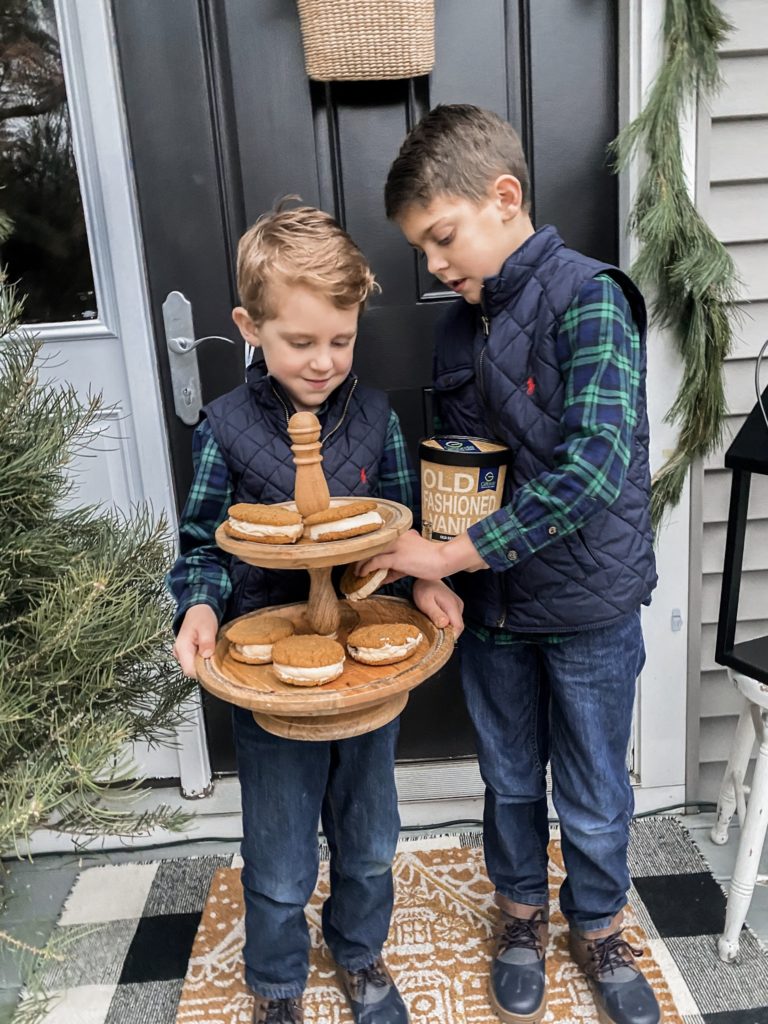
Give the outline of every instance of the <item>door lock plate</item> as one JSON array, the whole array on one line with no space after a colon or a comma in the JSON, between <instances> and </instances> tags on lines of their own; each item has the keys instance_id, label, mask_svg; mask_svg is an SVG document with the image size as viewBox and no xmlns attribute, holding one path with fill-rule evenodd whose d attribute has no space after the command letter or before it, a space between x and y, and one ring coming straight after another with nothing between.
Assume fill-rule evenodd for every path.
<instances>
[{"instance_id":1,"label":"door lock plate","mask_svg":"<svg viewBox=\"0 0 768 1024\"><path fill-rule=\"evenodd\" d=\"M198 423L202 406L202 394L195 342L195 336L191 304L181 292L173 291L167 295L162 307L171 378L171 383L176 414L186 425L194 425Z\"/></svg>"}]
</instances>

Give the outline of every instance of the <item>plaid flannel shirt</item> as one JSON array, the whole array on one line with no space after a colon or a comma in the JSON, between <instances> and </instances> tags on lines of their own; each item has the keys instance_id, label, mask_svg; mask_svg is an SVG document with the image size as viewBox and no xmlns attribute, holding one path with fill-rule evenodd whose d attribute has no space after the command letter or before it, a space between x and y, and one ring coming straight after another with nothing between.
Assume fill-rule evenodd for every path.
<instances>
[{"instance_id":1,"label":"plaid flannel shirt","mask_svg":"<svg viewBox=\"0 0 768 1024\"><path fill-rule=\"evenodd\" d=\"M554 467L516 489L510 502L468 530L470 537L478 552L494 571L517 571L527 559L552 542L578 529L595 513L611 505L621 491L630 459L635 428L641 371L641 353L639 333L626 298L615 280L603 273L585 284L563 317L556 344L565 383L565 395L562 416L563 440L556 453ZM525 638L520 634L474 626L473 633L496 643L516 643ZM540 642L566 640L570 634L535 637Z\"/></svg>"},{"instance_id":2,"label":"plaid flannel shirt","mask_svg":"<svg viewBox=\"0 0 768 1024\"><path fill-rule=\"evenodd\" d=\"M177 631L187 610L195 604L209 604L221 620L232 589L228 569L230 556L219 548L215 541L215 530L226 517L233 498L233 484L226 462L207 420L203 420L194 431L192 448L194 479L179 522L179 555L165 581L178 606L173 629ZM396 412L390 410L376 496L401 503L409 508L414 508L415 476L411 468L403 435Z\"/></svg>"}]
</instances>

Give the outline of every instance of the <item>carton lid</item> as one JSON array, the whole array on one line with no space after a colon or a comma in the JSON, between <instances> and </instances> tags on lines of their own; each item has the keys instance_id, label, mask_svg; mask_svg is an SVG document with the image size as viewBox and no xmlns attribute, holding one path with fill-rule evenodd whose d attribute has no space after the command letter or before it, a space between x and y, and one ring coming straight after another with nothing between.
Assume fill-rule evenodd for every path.
<instances>
[{"instance_id":1,"label":"carton lid","mask_svg":"<svg viewBox=\"0 0 768 1024\"><path fill-rule=\"evenodd\" d=\"M489 439L460 435L437 435L421 441L419 447L420 460L443 465L472 468L483 468L504 465L509 462L512 454L508 447Z\"/></svg>"}]
</instances>

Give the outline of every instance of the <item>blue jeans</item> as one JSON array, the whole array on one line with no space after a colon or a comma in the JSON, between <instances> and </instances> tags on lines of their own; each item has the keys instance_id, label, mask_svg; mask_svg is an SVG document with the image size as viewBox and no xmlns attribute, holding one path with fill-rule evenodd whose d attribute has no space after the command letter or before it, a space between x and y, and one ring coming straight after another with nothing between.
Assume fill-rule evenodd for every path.
<instances>
[{"instance_id":1,"label":"blue jeans","mask_svg":"<svg viewBox=\"0 0 768 1024\"><path fill-rule=\"evenodd\" d=\"M571 925L582 932L606 928L624 904L630 882L627 865L627 849L634 802L626 764L636 683L645 655L638 610L609 626L578 633L559 643L527 641L510 646L493 645L465 632L460 640L462 682L469 713L475 729L480 770L486 787L484 822L485 856L489 877L500 894L516 902L539 907L548 903L546 765L551 759L554 803L559 819L567 878L560 890L560 907Z\"/></svg>"},{"instance_id":2,"label":"blue jeans","mask_svg":"<svg viewBox=\"0 0 768 1024\"><path fill-rule=\"evenodd\" d=\"M314 889L318 870L318 823L320 819L330 848L331 894L322 908L323 935L336 961L348 970L359 970L372 964L379 956L389 928L393 899L392 865L400 828L394 775L394 760L399 720L359 737L329 742L296 741L276 737L259 727L249 711L234 707L233 720L243 809L242 878L245 902L245 981L254 991L269 998L297 997L304 989L307 977L310 941L304 910Z\"/></svg>"}]
</instances>

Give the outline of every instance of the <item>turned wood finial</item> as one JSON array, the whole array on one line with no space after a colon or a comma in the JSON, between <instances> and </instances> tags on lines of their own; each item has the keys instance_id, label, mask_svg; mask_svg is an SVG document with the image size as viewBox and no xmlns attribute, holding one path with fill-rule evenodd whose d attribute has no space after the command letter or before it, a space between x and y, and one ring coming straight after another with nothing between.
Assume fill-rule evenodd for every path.
<instances>
[{"instance_id":1,"label":"turned wood finial","mask_svg":"<svg viewBox=\"0 0 768 1024\"><path fill-rule=\"evenodd\" d=\"M291 447L296 468L295 498L297 509L301 515L305 516L330 508L330 498L328 486L321 466L322 460L320 434L321 430L319 421L315 415L309 412L298 412L291 417L288 424L288 431L292 441Z\"/></svg>"}]
</instances>

